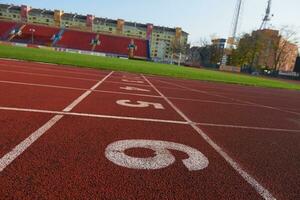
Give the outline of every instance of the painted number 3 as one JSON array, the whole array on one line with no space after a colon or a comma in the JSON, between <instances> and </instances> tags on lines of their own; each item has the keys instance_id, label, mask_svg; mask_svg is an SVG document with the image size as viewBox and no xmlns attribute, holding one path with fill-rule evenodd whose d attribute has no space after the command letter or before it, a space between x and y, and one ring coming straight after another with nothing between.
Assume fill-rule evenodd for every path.
<instances>
[{"instance_id":1,"label":"painted number 3","mask_svg":"<svg viewBox=\"0 0 300 200\"><path fill-rule=\"evenodd\" d=\"M208 159L198 150L188 146L181 144L171 142L154 140L121 140L108 145L105 151L105 155L110 161L119 166L134 169L138 169L153 170L165 168L173 164L176 160L175 156L168 150L174 150L183 152L187 154L189 158L182 160L182 162L186 168L190 171L194 171L201 170L207 167L209 163ZM139 158L126 155L125 151L134 148L144 148L149 149L154 151L155 156L147 158Z\"/></svg>"}]
</instances>

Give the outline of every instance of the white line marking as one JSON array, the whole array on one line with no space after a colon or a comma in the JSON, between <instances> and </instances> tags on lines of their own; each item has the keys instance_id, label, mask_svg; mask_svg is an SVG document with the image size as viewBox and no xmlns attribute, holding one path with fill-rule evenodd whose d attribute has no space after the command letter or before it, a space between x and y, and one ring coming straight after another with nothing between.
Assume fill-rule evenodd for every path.
<instances>
[{"instance_id":1,"label":"white line marking","mask_svg":"<svg viewBox=\"0 0 300 200\"><path fill-rule=\"evenodd\" d=\"M71 111L75 106L76 106L84 99L89 95L90 95L93 90L94 90L108 78L113 72L110 73L100 81L79 97L75 100L62 111L67 112Z\"/></svg>"},{"instance_id":2,"label":"white line marking","mask_svg":"<svg viewBox=\"0 0 300 200\"><path fill-rule=\"evenodd\" d=\"M66 89L75 90L86 91L86 89L84 88L79 88L63 86L54 85L42 84L28 83L22 82L8 81L4 81L0 80L0 83L12 84L23 85L31 86L44 87L53 88ZM205 103L212 103L219 104L234 105L250 107L262 107L260 106L250 104L242 103L234 103L228 102L214 101L197 99L183 98L177 97L173 97L167 96L167 98L172 99L182 100L187 101L193 101ZM107 93L116 94L120 94L136 96L147 97L162 98L161 96L155 95L138 94L134 93L122 92L113 91L99 90L94 90L94 92ZM105 81L108 82L110 81Z\"/></svg>"},{"instance_id":3,"label":"white line marking","mask_svg":"<svg viewBox=\"0 0 300 200\"><path fill-rule=\"evenodd\" d=\"M56 115L45 124L44 125L34 132L27 138L20 143L12 150L1 158L0 161L0 172L1 172L11 163L20 155L30 146L38 139L48 130L60 120L63 116L64 115Z\"/></svg>"},{"instance_id":4,"label":"white line marking","mask_svg":"<svg viewBox=\"0 0 300 200\"><path fill-rule=\"evenodd\" d=\"M46 84L42 84L28 83L22 82L8 81L4 81L0 80L0 83L11 84L21 85L32 86L42 87L53 88L65 89L76 90L86 91L88 89L80 88L70 87L64 86L50 85Z\"/></svg>"},{"instance_id":5,"label":"white line marking","mask_svg":"<svg viewBox=\"0 0 300 200\"><path fill-rule=\"evenodd\" d=\"M261 104L254 103L249 101L242 100L222 95L210 93L206 91L202 91L197 89L194 89L177 84L173 83L165 82L167 81L156 80L156 81L165 83L171 85L172 85L183 88L184 89L201 93L213 96L219 97L226 98L233 101L244 103L254 106L266 108L275 110L288 113L293 114L300 116L300 113L278 108L277 107L269 106Z\"/></svg>"},{"instance_id":6,"label":"white line marking","mask_svg":"<svg viewBox=\"0 0 300 200\"><path fill-rule=\"evenodd\" d=\"M97 70L97 72L108 74L106 73L110 72L104 69L100 72L99 69L91 68L87 67L79 68L81 67L76 67L69 65L59 64L42 62L30 61L20 60L16 59L0 58L0 65L5 63L1 63L1 60L8 61L15 61L19 63L13 65L18 66L20 66L17 64L24 64L24 63L29 65L34 64L44 65L48 67L51 67L47 69L51 70L52 69L61 71L60 70L73 72L77 72L81 73L83 71L87 71L92 73L90 74L96 75L94 74ZM35 68L32 66L27 66L25 67L32 68L30 67ZM41 68L39 67L35 67L39 69ZM86 74L89 75L90 73ZM100 75L102 74L97 74ZM9 64L11 64L10 62ZM43 67L42 69L44 69Z\"/></svg>"},{"instance_id":7,"label":"white line marking","mask_svg":"<svg viewBox=\"0 0 300 200\"><path fill-rule=\"evenodd\" d=\"M63 86L50 85L44 84L27 83L23 82L7 81L1 81L0 79L0 83L9 84L23 85L30 86L42 87L51 88L67 89L72 90L76 90L85 91L88 89L83 88L79 88ZM153 95L139 94L123 92L112 91L100 90L96 90L96 89L92 91L94 92L107 93L116 94L120 94L136 96L148 97L161 98L162 98L161 96Z\"/></svg>"},{"instance_id":8,"label":"white line marking","mask_svg":"<svg viewBox=\"0 0 300 200\"><path fill-rule=\"evenodd\" d=\"M103 115L98 114L82 113L70 112L58 111L42 110L36 109L18 108L4 107L0 107L0 110L13 111L22 112L26 112L41 113L48 114L65 115L72 116L87 117L96 118L115 119L126 120L137 121L156 122L161 123L180 124L187 124L189 123L184 121L166 120L162 119L142 118L133 117L123 116Z\"/></svg>"},{"instance_id":9,"label":"white line marking","mask_svg":"<svg viewBox=\"0 0 300 200\"><path fill-rule=\"evenodd\" d=\"M300 130L284 129L273 128L259 127L244 126L236 125L217 124L209 123L196 123L194 124L204 126L219 127L234 128L241 129L245 129L262 130L267 131L284 132L300 132Z\"/></svg>"},{"instance_id":10,"label":"white line marking","mask_svg":"<svg viewBox=\"0 0 300 200\"><path fill-rule=\"evenodd\" d=\"M125 85L139 86L146 87L152 87L150 85L146 85L133 83L130 83L118 81L113 81L107 80L106 83L120 84Z\"/></svg>"},{"instance_id":11,"label":"white line marking","mask_svg":"<svg viewBox=\"0 0 300 200\"><path fill-rule=\"evenodd\" d=\"M52 75L48 74L37 73L23 72L19 72L8 70L2 70L1 68L0 72L10 73L19 74L29 75L38 76L48 77L59 78L79 80L90 81L99 81L96 79L80 78L69 76ZM101 76L100 74L99 76Z\"/></svg>"},{"instance_id":12,"label":"white line marking","mask_svg":"<svg viewBox=\"0 0 300 200\"><path fill-rule=\"evenodd\" d=\"M91 73L82 73L77 70L71 70L48 68L41 67L29 66L23 66L9 63L9 67L12 68L18 68L27 69L38 70L52 72L60 72L72 74L84 75L91 76L99 77L99 75L103 75L108 73L101 71L99 71L99 74ZM1 63L0 62L0 67L7 67L8 63L7 64ZM40 64L42 63L37 63ZM26 64L28 64L27 62Z\"/></svg>"},{"instance_id":13,"label":"white line marking","mask_svg":"<svg viewBox=\"0 0 300 200\"><path fill-rule=\"evenodd\" d=\"M166 97L144 76L142 75L147 82L163 97L164 97L165 101L168 102L171 107L183 118L193 127L212 148L223 157L226 162L237 172L242 176L244 180L250 184L257 192L259 194L265 199L268 200L275 200L275 197L265 188L254 178L249 174L235 161L226 153L225 153L221 147L216 144L213 140L198 127L194 124L192 122L183 112L179 109Z\"/></svg>"},{"instance_id":14,"label":"white line marking","mask_svg":"<svg viewBox=\"0 0 300 200\"><path fill-rule=\"evenodd\" d=\"M194 101L204 103L211 103L218 104L233 105L243 106L258 107L254 105L253 105L238 103L227 102L217 101L208 100L194 99L187 98L173 97L166 96L167 98L172 99L178 100L189 101Z\"/></svg>"},{"instance_id":15,"label":"white line marking","mask_svg":"<svg viewBox=\"0 0 300 200\"><path fill-rule=\"evenodd\" d=\"M4 155L0 160L0 172L1 172L11 163L28 148L39 138L48 130L53 126L61 119L65 116L60 114L56 115L41 127L24 140L19 144L11 151ZM75 100L62 111L66 112L70 111L77 105L85 98L97 87L110 76L113 72L111 72L105 77L101 80L89 90Z\"/></svg>"},{"instance_id":16,"label":"white line marking","mask_svg":"<svg viewBox=\"0 0 300 200\"><path fill-rule=\"evenodd\" d=\"M94 92L106 93L117 94L121 94L135 96L146 97L161 98L162 98L161 96L153 95L140 94L132 93L122 92L112 91L98 90L94 90Z\"/></svg>"},{"instance_id":17,"label":"white line marking","mask_svg":"<svg viewBox=\"0 0 300 200\"><path fill-rule=\"evenodd\" d=\"M120 89L130 91L137 91L146 92L150 92L150 90L136 87L128 86L124 87L120 87Z\"/></svg>"},{"instance_id":18,"label":"white line marking","mask_svg":"<svg viewBox=\"0 0 300 200\"><path fill-rule=\"evenodd\" d=\"M117 119L123 120L142 121L147 121L163 123L180 124L191 124L185 121L167 120L160 119L146 118L129 117L125 116L102 115L98 114L82 113L71 112L55 111L46 110L34 109L20 108L4 107L0 107L0 110L12 111L25 112L41 113L48 114L67 115L71 116L88 117L96 118ZM289 132L300 132L300 130L290 129L284 129L272 128L260 127L242 126L236 125L218 124L206 123L196 122L192 122L193 124L205 126L218 127L238 128L243 129L265 130L268 131Z\"/></svg>"},{"instance_id":19,"label":"white line marking","mask_svg":"<svg viewBox=\"0 0 300 200\"><path fill-rule=\"evenodd\" d=\"M133 80L121 79L122 82L131 83L135 83L144 84L144 82L142 81Z\"/></svg>"}]
</instances>

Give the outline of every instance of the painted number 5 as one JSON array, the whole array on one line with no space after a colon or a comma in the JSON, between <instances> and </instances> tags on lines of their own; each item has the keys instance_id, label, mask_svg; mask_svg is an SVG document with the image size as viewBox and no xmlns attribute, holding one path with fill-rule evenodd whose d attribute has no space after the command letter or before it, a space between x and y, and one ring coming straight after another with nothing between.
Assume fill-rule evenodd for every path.
<instances>
[{"instance_id":1,"label":"painted number 5","mask_svg":"<svg viewBox=\"0 0 300 200\"><path fill-rule=\"evenodd\" d=\"M208 166L209 162L207 158L198 150L188 146L181 144L171 142L154 140L122 140L113 143L107 146L105 153L106 158L115 164L124 167L134 169L154 170L159 169L165 168L173 164L176 160L174 156L169 150L174 150L184 152L190 157L181 161L189 171L193 171L202 170ZM134 148L144 148L153 150L155 152L155 156L147 158L139 158L126 155L125 151Z\"/></svg>"},{"instance_id":2,"label":"painted number 5","mask_svg":"<svg viewBox=\"0 0 300 200\"><path fill-rule=\"evenodd\" d=\"M159 103L146 102L142 101L138 101L135 103L131 103L131 101L129 100L118 100L116 103L123 106L132 107L143 108L147 107L152 106L156 109L164 109L163 105L162 105Z\"/></svg>"}]
</instances>

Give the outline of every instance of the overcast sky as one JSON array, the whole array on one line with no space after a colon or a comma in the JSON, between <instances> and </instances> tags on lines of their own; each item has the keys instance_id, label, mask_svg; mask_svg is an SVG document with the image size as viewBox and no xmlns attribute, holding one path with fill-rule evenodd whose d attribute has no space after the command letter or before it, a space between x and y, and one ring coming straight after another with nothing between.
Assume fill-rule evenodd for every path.
<instances>
[{"instance_id":1,"label":"overcast sky","mask_svg":"<svg viewBox=\"0 0 300 200\"><path fill-rule=\"evenodd\" d=\"M83 14L92 14L101 17L106 17L116 19L121 18L129 21L145 23L152 23L156 25L174 27L178 26L190 34L189 41L195 45L202 38L210 38L211 35L227 38L230 32L236 0L148 0L75 0L14 0L8 1L4 0L0 0L0 2L19 5L24 4L38 8L57 9L61 9L67 12L71 12ZM300 0L273 0L272 9L273 16L271 24L275 27L280 27L284 25L292 26L296 31L300 32ZM238 32L248 32L259 27L261 23L267 4L267 0L244 0L241 24Z\"/></svg>"}]
</instances>

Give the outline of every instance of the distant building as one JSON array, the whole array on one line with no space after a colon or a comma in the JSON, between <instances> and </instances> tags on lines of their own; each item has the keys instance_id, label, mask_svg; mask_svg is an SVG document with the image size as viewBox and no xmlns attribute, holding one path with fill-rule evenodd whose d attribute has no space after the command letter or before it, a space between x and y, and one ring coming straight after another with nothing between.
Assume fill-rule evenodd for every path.
<instances>
[{"instance_id":1,"label":"distant building","mask_svg":"<svg viewBox=\"0 0 300 200\"><path fill-rule=\"evenodd\" d=\"M134 38L139 38L149 40L150 54L152 59L158 61L167 62L171 61L174 56L173 45L175 41L179 41L186 46L188 39L188 33L184 32L180 27L174 28L156 26L152 24L145 24L125 21L122 19L116 19L118 20L96 17L92 15L84 15L73 13L64 13L64 11L58 10L49 10L32 8L25 5L19 6L3 4L0 4L0 20L6 20L29 24L45 25L48 26L61 28L74 29L84 31L114 35L124 36Z\"/></svg>"},{"instance_id":2,"label":"distant building","mask_svg":"<svg viewBox=\"0 0 300 200\"><path fill-rule=\"evenodd\" d=\"M226 42L227 40L223 38L220 38L216 39L212 39L212 41L211 41L213 46L214 46L220 49L224 49L226 44Z\"/></svg>"},{"instance_id":3,"label":"distant building","mask_svg":"<svg viewBox=\"0 0 300 200\"><path fill-rule=\"evenodd\" d=\"M254 66L265 66L269 68L281 71L285 71L289 72L294 70L294 66L298 53L298 49L297 45L291 43L286 40L280 35L278 30L265 29L263 30L253 31L252 36L257 40L257 46L260 50L257 55L255 61Z\"/></svg>"},{"instance_id":4,"label":"distant building","mask_svg":"<svg viewBox=\"0 0 300 200\"><path fill-rule=\"evenodd\" d=\"M221 62L224 52L226 43L226 39L213 39L210 44L201 47L197 47L195 46L189 49L187 64L194 66L213 67L217 67Z\"/></svg>"},{"instance_id":5,"label":"distant building","mask_svg":"<svg viewBox=\"0 0 300 200\"><path fill-rule=\"evenodd\" d=\"M296 60L295 67L294 68L294 72L296 72L300 73L300 56L298 56Z\"/></svg>"}]
</instances>

